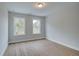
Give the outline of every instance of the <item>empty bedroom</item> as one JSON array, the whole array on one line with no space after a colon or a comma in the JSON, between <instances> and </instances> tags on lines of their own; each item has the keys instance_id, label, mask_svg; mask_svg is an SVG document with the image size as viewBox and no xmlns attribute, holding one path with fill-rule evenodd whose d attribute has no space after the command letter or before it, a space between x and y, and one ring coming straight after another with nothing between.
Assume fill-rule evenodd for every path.
<instances>
[{"instance_id":1,"label":"empty bedroom","mask_svg":"<svg viewBox=\"0 0 79 59\"><path fill-rule=\"evenodd\" d=\"M0 56L79 56L79 2L0 2Z\"/></svg>"}]
</instances>

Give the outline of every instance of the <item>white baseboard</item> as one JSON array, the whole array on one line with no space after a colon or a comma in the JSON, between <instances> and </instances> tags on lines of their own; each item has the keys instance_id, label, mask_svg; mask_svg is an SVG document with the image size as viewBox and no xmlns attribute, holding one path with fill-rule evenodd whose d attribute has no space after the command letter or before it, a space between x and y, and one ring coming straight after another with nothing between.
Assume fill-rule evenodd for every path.
<instances>
[{"instance_id":1,"label":"white baseboard","mask_svg":"<svg viewBox=\"0 0 79 59\"><path fill-rule=\"evenodd\" d=\"M59 44L72 49L78 51L79 51L79 49L73 47L62 42L61 42L48 38L49 37L45 38L51 41Z\"/></svg>"},{"instance_id":2,"label":"white baseboard","mask_svg":"<svg viewBox=\"0 0 79 59\"><path fill-rule=\"evenodd\" d=\"M8 43L12 43L21 42L27 41L36 40L46 38L44 37L40 37L42 38L37 38L27 39L23 40L13 41L8 42Z\"/></svg>"},{"instance_id":3,"label":"white baseboard","mask_svg":"<svg viewBox=\"0 0 79 59\"><path fill-rule=\"evenodd\" d=\"M79 49L73 47L73 46L65 44L65 43L54 40L50 38L47 37L45 38L47 39L54 42L67 47L72 49L75 50L79 51ZM29 39L25 40L19 41L14 42L16 41L12 42L8 42L10 43L13 43L25 41L29 41L31 40ZM32 40L41 39L46 37L44 37L40 38L36 38L30 39Z\"/></svg>"}]
</instances>

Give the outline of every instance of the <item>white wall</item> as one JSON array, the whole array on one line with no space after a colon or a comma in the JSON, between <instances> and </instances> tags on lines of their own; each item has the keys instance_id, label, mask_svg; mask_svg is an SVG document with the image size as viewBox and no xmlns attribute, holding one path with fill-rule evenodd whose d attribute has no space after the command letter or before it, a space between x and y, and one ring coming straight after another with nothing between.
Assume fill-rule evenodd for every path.
<instances>
[{"instance_id":1,"label":"white wall","mask_svg":"<svg viewBox=\"0 0 79 59\"><path fill-rule=\"evenodd\" d=\"M0 55L4 55L2 54L4 53L6 48L7 48L8 44L8 14L7 10L5 6L5 4L1 3L0 4Z\"/></svg>"},{"instance_id":2,"label":"white wall","mask_svg":"<svg viewBox=\"0 0 79 59\"><path fill-rule=\"evenodd\" d=\"M55 9L54 7L50 15L47 17L46 22L46 33L47 31L46 35L49 41L50 40L56 42L60 44L62 44L66 46L74 49L79 50L79 3L62 3L58 5L58 7L57 5Z\"/></svg>"},{"instance_id":3,"label":"white wall","mask_svg":"<svg viewBox=\"0 0 79 59\"><path fill-rule=\"evenodd\" d=\"M43 17L37 16L39 17L36 16L24 14L21 13L9 12L9 16L8 14L9 18L9 41L10 43L14 42L25 41L36 39L45 38L45 17ZM14 26L13 21L14 23L13 17L15 16L24 17L25 19L25 32L26 34L25 35L15 36L14 35L14 29L13 24ZM32 22L33 18L38 18L41 22L41 34L33 34L32 31L33 31L32 28Z\"/></svg>"}]
</instances>

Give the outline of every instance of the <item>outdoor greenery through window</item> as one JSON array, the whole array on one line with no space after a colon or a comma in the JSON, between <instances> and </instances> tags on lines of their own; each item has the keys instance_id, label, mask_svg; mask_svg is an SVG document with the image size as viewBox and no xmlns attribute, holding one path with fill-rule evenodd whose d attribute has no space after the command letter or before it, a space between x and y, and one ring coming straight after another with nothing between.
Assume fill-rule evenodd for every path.
<instances>
[{"instance_id":1,"label":"outdoor greenery through window","mask_svg":"<svg viewBox=\"0 0 79 59\"><path fill-rule=\"evenodd\" d=\"M21 17L14 17L14 35L24 35L25 33L25 19Z\"/></svg>"},{"instance_id":2,"label":"outdoor greenery through window","mask_svg":"<svg viewBox=\"0 0 79 59\"><path fill-rule=\"evenodd\" d=\"M40 25L40 20L33 19L33 34L40 34L40 28L41 30Z\"/></svg>"}]
</instances>

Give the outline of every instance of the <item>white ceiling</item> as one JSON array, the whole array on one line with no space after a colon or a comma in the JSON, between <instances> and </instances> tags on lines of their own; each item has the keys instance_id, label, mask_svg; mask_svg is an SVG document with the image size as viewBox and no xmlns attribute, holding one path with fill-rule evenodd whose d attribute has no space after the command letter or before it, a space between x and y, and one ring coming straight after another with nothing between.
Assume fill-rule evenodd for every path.
<instances>
[{"instance_id":1,"label":"white ceiling","mask_svg":"<svg viewBox=\"0 0 79 59\"><path fill-rule=\"evenodd\" d=\"M64 1L63 3L61 2L49 2L45 3L48 5L44 8L40 9L35 8L34 6L34 2L9 2L7 3L8 11L9 11L23 13L30 14L40 16L46 16L50 14L53 10L64 3L65 5ZM67 3L66 2L66 4L67 4Z\"/></svg>"}]
</instances>

